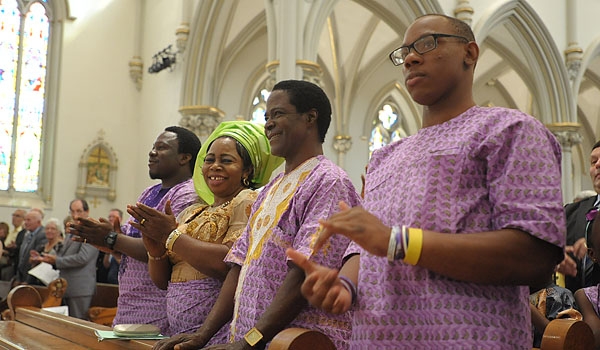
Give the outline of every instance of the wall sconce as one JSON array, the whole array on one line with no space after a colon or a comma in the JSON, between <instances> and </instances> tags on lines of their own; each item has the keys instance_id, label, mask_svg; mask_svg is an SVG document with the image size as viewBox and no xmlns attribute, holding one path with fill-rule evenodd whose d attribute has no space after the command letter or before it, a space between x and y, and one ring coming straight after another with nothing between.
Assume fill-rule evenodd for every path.
<instances>
[{"instance_id":1,"label":"wall sconce","mask_svg":"<svg viewBox=\"0 0 600 350\"><path fill-rule=\"evenodd\" d=\"M153 56L153 60L152 64L148 69L149 74L157 73L169 67L171 72L176 61L176 54L171 51L171 44L167 47Z\"/></svg>"}]
</instances>

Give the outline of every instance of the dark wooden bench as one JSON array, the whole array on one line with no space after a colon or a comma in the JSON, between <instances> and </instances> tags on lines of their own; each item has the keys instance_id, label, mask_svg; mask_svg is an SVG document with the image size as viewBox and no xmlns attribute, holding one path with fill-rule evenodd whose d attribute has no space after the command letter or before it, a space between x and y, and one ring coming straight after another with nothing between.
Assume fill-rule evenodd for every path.
<instances>
[{"instance_id":1,"label":"dark wooden bench","mask_svg":"<svg viewBox=\"0 0 600 350\"><path fill-rule=\"evenodd\" d=\"M51 312L41 309L42 299L36 289L30 286L19 286L11 290L7 298L10 311L14 321L5 321L21 325L6 328L5 332L0 332L0 336L4 342L16 344L25 338L17 338L12 332L15 327L30 329L28 332L36 335L32 342L52 343L58 341L56 337L70 343L74 347L55 347L60 349L81 347L91 349L151 349L156 341L134 340L106 340L99 342L95 333L96 330L110 330L110 327ZM47 346L40 347L28 342L26 346L20 344L21 348L50 348Z\"/></svg>"},{"instance_id":2,"label":"dark wooden bench","mask_svg":"<svg viewBox=\"0 0 600 350\"><path fill-rule=\"evenodd\" d=\"M0 321L0 348L5 349L63 349L88 349L79 345L59 337L49 334L45 332L28 326L16 321Z\"/></svg>"},{"instance_id":3,"label":"dark wooden bench","mask_svg":"<svg viewBox=\"0 0 600 350\"><path fill-rule=\"evenodd\" d=\"M89 310L88 314L90 321L107 326L111 326L117 310L117 301L119 293L118 285L102 283L97 283L96 293L93 298Z\"/></svg>"},{"instance_id":4,"label":"dark wooden bench","mask_svg":"<svg viewBox=\"0 0 600 350\"><path fill-rule=\"evenodd\" d=\"M544 333L541 345L540 350L581 350L594 349L594 340L592 332L590 328L585 322L572 319L555 319L549 323ZM268 350L302 350L306 349L315 350L335 350L335 346L327 336L317 331L300 328L290 328L282 331L275 336L269 345Z\"/></svg>"}]
</instances>

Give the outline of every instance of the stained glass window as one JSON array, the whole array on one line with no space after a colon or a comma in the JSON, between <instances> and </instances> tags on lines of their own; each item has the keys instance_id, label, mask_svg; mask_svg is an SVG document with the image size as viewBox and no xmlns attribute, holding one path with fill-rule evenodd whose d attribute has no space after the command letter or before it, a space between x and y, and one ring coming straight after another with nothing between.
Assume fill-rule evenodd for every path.
<instances>
[{"instance_id":1,"label":"stained glass window","mask_svg":"<svg viewBox=\"0 0 600 350\"><path fill-rule=\"evenodd\" d=\"M270 94L270 93L267 89L263 87L257 93L253 99L252 106L252 114L251 121L261 124L265 124L265 119L264 115L266 111L266 102Z\"/></svg>"},{"instance_id":2,"label":"stained glass window","mask_svg":"<svg viewBox=\"0 0 600 350\"><path fill-rule=\"evenodd\" d=\"M26 2L27 6L19 7L16 0L1 0L0 5L0 190L12 189L17 192L34 192L38 190L43 121L46 92L46 66L50 26L46 8L37 0Z\"/></svg>"},{"instance_id":3,"label":"stained glass window","mask_svg":"<svg viewBox=\"0 0 600 350\"><path fill-rule=\"evenodd\" d=\"M369 157L377 149L382 147L394 141L400 140L402 138L407 136L407 134L403 128L402 123L402 117L399 115L398 110L392 102L385 102L380 108L377 115L374 119L369 142Z\"/></svg>"}]
</instances>

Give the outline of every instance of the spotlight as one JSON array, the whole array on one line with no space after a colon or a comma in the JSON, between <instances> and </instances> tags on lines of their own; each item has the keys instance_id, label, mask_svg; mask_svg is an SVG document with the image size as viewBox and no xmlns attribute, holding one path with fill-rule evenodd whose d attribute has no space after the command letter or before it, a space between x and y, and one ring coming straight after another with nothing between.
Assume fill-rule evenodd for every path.
<instances>
[{"instance_id":1,"label":"spotlight","mask_svg":"<svg viewBox=\"0 0 600 350\"><path fill-rule=\"evenodd\" d=\"M157 73L169 67L172 72L173 66L176 62L176 54L171 51L171 44L167 47L153 56L153 61L152 65L148 68L148 72L152 74Z\"/></svg>"}]
</instances>

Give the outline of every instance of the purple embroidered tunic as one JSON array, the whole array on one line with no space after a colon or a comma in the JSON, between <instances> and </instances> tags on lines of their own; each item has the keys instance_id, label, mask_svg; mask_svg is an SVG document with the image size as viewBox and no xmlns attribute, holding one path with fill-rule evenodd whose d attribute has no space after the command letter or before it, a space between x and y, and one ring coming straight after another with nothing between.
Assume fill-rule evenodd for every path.
<instances>
[{"instance_id":1,"label":"purple embroidered tunic","mask_svg":"<svg viewBox=\"0 0 600 350\"><path fill-rule=\"evenodd\" d=\"M149 276L147 263L141 262L127 256L123 255L119 273L119 293L117 313L113 321L113 325L134 323L153 324L160 327L163 335L171 335L168 325L166 302L166 291L158 289ZM161 189L161 184L154 185L146 189L139 197L138 201L163 212L167 200L171 200L171 207L174 215L178 215L184 208L199 201L199 198L195 192L192 180L189 179L168 189ZM123 234L141 239L141 233L128 222L122 226Z\"/></svg>"},{"instance_id":2,"label":"purple embroidered tunic","mask_svg":"<svg viewBox=\"0 0 600 350\"><path fill-rule=\"evenodd\" d=\"M292 247L308 256L312 253L311 244L319 226L318 219L328 217L338 211L338 203L341 199L352 206L359 205L360 198L345 172L322 155L310 159L288 174L280 174L261 191L253 207L249 223L241 237L235 243L225 261L242 266L236 294L235 307L231 330L231 339L236 341L242 339L245 333L252 328L272 302L288 271L286 248ZM287 327L300 327L319 330L329 336L340 350L348 347L347 342L350 337L350 315L332 315L308 305ZM350 241L343 236L335 235L326 249L313 256L314 261L332 268L340 268L344 252Z\"/></svg>"},{"instance_id":3,"label":"purple embroidered tunic","mask_svg":"<svg viewBox=\"0 0 600 350\"><path fill-rule=\"evenodd\" d=\"M445 123L422 129L416 134L376 151L370 162L366 179L365 208L378 217L388 226L403 225L452 234L459 234L516 228L560 247L565 244L565 223L561 191L561 149L553 135L537 120L519 111L500 108L473 107L461 115ZM361 251L357 306L354 314L351 349L382 348L433 349L456 348L514 349L531 347L532 340L527 286L492 286L456 281L428 270L401 262L389 263L386 259ZM347 253L359 250L353 243Z\"/></svg>"}]
</instances>

